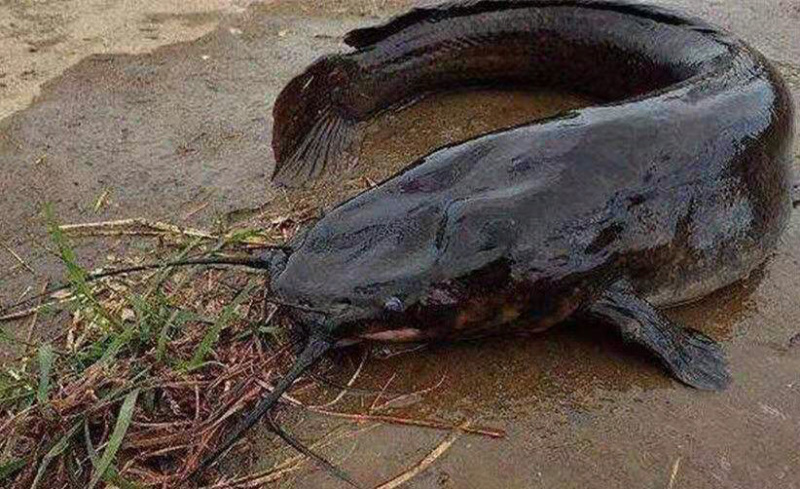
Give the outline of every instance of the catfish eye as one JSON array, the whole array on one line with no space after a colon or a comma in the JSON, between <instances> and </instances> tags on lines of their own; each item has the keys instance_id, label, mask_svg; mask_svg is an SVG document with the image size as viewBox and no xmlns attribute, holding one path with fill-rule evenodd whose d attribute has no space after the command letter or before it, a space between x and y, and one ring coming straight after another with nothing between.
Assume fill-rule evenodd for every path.
<instances>
[{"instance_id":1,"label":"catfish eye","mask_svg":"<svg viewBox=\"0 0 800 489\"><path fill-rule=\"evenodd\" d=\"M384 304L383 307L385 311L390 312L399 313L403 311L404 307L402 300L397 297L393 296L387 299Z\"/></svg>"}]
</instances>

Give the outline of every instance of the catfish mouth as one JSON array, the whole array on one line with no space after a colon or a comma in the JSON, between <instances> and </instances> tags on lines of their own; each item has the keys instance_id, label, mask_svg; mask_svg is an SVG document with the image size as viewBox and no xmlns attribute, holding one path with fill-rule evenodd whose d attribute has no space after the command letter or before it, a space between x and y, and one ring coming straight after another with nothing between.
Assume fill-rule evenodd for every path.
<instances>
[{"instance_id":1,"label":"catfish mouth","mask_svg":"<svg viewBox=\"0 0 800 489\"><path fill-rule=\"evenodd\" d=\"M580 302L570 295L565 296L555 302L552 307L539 315L511 297L500 294L488 300L480 296L473 297L437 313L436 309L417 308L409 314L404 313L382 320L354 323L342 330L347 332L337 344L348 345L364 342L399 343L415 343L435 341L466 340L500 335L511 332L523 333L541 333L555 326L574 313Z\"/></svg>"},{"instance_id":2,"label":"catfish mouth","mask_svg":"<svg viewBox=\"0 0 800 489\"><path fill-rule=\"evenodd\" d=\"M277 246L268 248L260 253L259 258L262 262L266 263L270 279L270 283L274 283L286 268L289 258L294 251L291 246Z\"/></svg>"},{"instance_id":3,"label":"catfish mouth","mask_svg":"<svg viewBox=\"0 0 800 489\"><path fill-rule=\"evenodd\" d=\"M422 343L434 339L423 330L416 328L406 328L394 329L388 328L382 330L350 336L337 340L334 344L334 348L343 348L367 342L386 343Z\"/></svg>"},{"instance_id":4,"label":"catfish mouth","mask_svg":"<svg viewBox=\"0 0 800 489\"><path fill-rule=\"evenodd\" d=\"M408 327L391 328L387 325L386 327L346 337L335 342L335 347L345 347L365 342L386 343L421 343L442 340L455 340L459 339L466 340L484 337L502 335L501 331L481 328L466 331L450 330L445 328L427 329ZM555 326L555 322L526 327L513 328L516 331L534 334L544 332Z\"/></svg>"},{"instance_id":5,"label":"catfish mouth","mask_svg":"<svg viewBox=\"0 0 800 489\"><path fill-rule=\"evenodd\" d=\"M372 332L360 334L350 340L356 339L360 341L389 342L392 343L407 343L420 342L432 339L431 335L427 332L418 328L405 327L396 329L389 328Z\"/></svg>"}]
</instances>

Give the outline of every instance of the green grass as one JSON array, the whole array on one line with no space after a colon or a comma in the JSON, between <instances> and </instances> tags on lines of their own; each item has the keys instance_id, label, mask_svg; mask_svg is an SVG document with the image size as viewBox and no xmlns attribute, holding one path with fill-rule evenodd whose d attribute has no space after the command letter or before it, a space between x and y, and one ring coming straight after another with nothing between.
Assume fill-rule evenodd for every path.
<instances>
[{"instance_id":1,"label":"green grass","mask_svg":"<svg viewBox=\"0 0 800 489\"><path fill-rule=\"evenodd\" d=\"M135 419L165 423L186 418L181 406L192 402L197 392L188 392L193 399L173 398L177 393L164 385L213 380L231 360L242 356L235 352L239 345L250 353L253 340L267 344L273 337L274 330L239 312L247 302L246 314L256 314L253 304L262 304L255 297L263 278L242 272L213 272L204 267L166 268L145 275L91 281L68 237L60 229L52 206L45 206L44 215L49 235L64 267L70 295L64 327L69 331L57 340L29 344L0 329L0 339L23 351L19 361L0 367L0 408L5 414L0 423L12 427L0 432L0 487L54 487L54 479L71 486L77 483L92 489L105 483L126 489L150 484L123 477L120 462L132 456L124 451ZM166 257L165 261L179 260L190 256L210 256L221 251L241 252L240 246L260 233L254 229L245 229L219 234L226 236L215 243L194 239ZM208 280L231 279L233 285L209 287ZM35 448L21 453L17 442L23 438ZM209 396L207 413L216 413L214 396ZM178 471L181 455L179 451L172 462ZM137 437L148 434L136 426ZM49 307L48 314L55 314L57 308Z\"/></svg>"},{"instance_id":2,"label":"green grass","mask_svg":"<svg viewBox=\"0 0 800 489\"><path fill-rule=\"evenodd\" d=\"M229 325L235 316L235 308L251 295L256 285L254 282L250 282L245 289L237 295L233 302L229 305L225 306L220 315L204 336L185 368L189 371L202 367L204 360L219 339L220 332Z\"/></svg>"}]
</instances>

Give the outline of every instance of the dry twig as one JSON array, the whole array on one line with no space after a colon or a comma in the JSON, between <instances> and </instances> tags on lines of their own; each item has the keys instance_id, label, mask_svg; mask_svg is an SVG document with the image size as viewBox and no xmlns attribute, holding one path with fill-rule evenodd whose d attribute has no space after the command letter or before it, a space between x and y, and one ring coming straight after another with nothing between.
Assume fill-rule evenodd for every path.
<instances>
[{"instance_id":1,"label":"dry twig","mask_svg":"<svg viewBox=\"0 0 800 489\"><path fill-rule=\"evenodd\" d=\"M467 421L454 430L446 439L418 463L405 472L392 479L382 484L374 489L394 489L404 484L418 475L427 469L447 451L457 440L460 436L469 426L469 422Z\"/></svg>"}]
</instances>

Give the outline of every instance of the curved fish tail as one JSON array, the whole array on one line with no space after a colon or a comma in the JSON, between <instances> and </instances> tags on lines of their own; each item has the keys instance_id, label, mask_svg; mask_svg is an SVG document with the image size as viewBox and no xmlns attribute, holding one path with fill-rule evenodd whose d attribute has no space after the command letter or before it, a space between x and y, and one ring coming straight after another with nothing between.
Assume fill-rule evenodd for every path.
<instances>
[{"instance_id":1,"label":"curved fish tail","mask_svg":"<svg viewBox=\"0 0 800 489\"><path fill-rule=\"evenodd\" d=\"M350 78L352 65L343 56L333 55L319 58L300 75L291 80L278 96L273 109L274 120L272 144L277 163L271 180L276 183L288 186L298 186L308 180L315 178L325 171L341 171L352 165L362 137L356 118L349 114L341 99Z\"/></svg>"}]
</instances>

